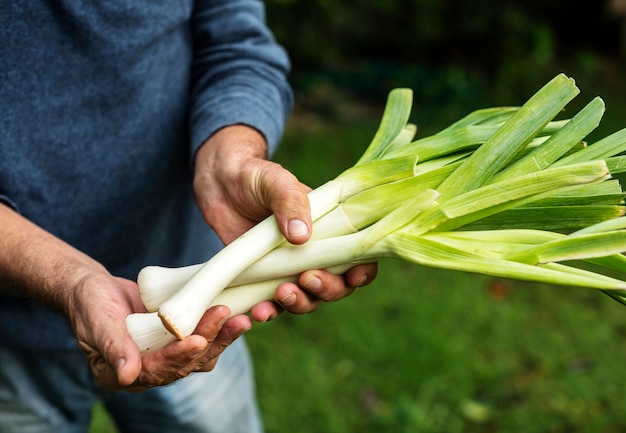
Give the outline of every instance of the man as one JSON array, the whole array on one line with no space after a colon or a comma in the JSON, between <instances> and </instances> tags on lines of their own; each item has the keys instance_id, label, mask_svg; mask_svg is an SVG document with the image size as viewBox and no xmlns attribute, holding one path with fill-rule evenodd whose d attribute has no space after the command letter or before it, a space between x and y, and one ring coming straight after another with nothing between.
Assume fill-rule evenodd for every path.
<instances>
[{"instance_id":1,"label":"man","mask_svg":"<svg viewBox=\"0 0 626 433\"><path fill-rule=\"evenodd\" d=\"M276 145L292 103L286 79L289 61L264 24L262 3L249 0L156 2L137 0L83 2L34 0L27 2L4 2L0 8L0 349L0 432L85 432L93 402L101 397L121 431L196 432L261 432L250 365L243 340L237 338L253 325L248 315L228 318L228 308L217 306L206 313L193 336L143 357L126 332L125 315L143 311L133 279L144 265L180 266L203 261L272 211L289 242L300 244L309 240L311 224L305 186L282 167L266 160ZM300 276L299 285L285 284L277 288L275 302L255 306L253 319L263 321L276 317L282 308L297 314L313 311L321 300L333 300L348 295L354 287L367 284L375 276L375 266L360 266L339 277L315 269ZM145 392L120 394L119 389Z\"/></svg>"}]
</instances>

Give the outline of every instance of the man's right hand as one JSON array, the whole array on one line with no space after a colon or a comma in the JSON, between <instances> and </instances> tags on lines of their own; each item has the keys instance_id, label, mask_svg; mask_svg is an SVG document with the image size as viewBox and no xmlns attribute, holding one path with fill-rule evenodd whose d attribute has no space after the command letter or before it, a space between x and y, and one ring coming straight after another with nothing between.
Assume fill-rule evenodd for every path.
<instances>
[{"instance_id":1,"label":"man's right hand","mask_svg":"<svg viewBox=\"0 0 626 433\"><path fill-rule=\"evenodd\" d=\"M92 276L84 281L72 297L70 319L73 325L81 349L85 355L95 376L101 385L106 388L137 392L157 386L166 385L195 372L205 372L213 369L219 356L240 335L251 327L251 320L245 316L238 316L230 320L225 320L231 315L227 307L218 306L206 312L194 334L181 341L176 341L161 349L142 355L126 330L125 317L132 312L145 312L137 296L138 290L136 284L129 280L107 276Z\"/></svg>"},{"instance_id":2,"label":"man's right hand","mask_svg":"<svg viewBox=\"0 0 626 433\"><path fill-rule=\"evenodd\" d=\"M176 341L162 349L143 356L126 330L126 315L145 311L140 299L136 282L112 276L101 264L29 221L5 205L0 204L0 287L13 295L32 299L65 314L73 327L80 348L85 355L97 380L106 388L138 391L170 383L195 371L208 371L213 368L220 354L240 335L251 327L251 320L246 316L237 316L225 322L230 313L226 307L216 307L205 314L193 335L181 341Z\"/></svg>"}]
</instances>

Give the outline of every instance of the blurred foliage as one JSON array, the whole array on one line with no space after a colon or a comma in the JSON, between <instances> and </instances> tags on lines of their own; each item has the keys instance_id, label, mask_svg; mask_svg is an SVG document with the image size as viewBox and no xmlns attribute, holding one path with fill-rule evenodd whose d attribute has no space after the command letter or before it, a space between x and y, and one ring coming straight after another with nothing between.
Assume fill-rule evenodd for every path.
<instances>
[{"instance_id":1,"label":"blurred foliage","mask_svg":"<svg viewBox=\"0 0 626 433\"><path fill-rule=\"evenodd\" d=\"M297 91L308 92L324 81L350 88L361 97L379 100L389 89L400 85L423 89L425 98L434 95L438 98L474 97L473 93L487 94L491 102L496 97L502 100L523 97L560 71L575 70L577 80L608 80L607 74L619 75L614 67L625 50L623 24L625 9L623 0L504 0L497 2L486 0L465 1L455 0L382 0L374 2L327 0L266 0L268 20L278 39L289 51L293 64L293 81Z\"/></svg>"}]
</instances>

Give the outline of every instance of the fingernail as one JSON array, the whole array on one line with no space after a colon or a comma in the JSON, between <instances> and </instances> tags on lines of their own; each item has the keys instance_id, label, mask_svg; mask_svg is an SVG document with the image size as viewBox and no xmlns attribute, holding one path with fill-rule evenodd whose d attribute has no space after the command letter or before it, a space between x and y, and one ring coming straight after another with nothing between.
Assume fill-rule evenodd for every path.
<instances>
[{"instance_id":1,"label":"fingernail","mask_svg":"<svg viewBox=\"0 0 626 433\"><path fill-rule=\"evenodd\" d=\"M205 352L204 350L197 350L195 351L190 353L190 355L192 359L196 358Z\"/></svg>"},{"instance_id":2,"label":"fingernail","mask_svg":"<svg viewBox=\"0 0 626 433\"><path fill-rule=\"evenodd\" d=\"M295 303L296 299L296 295L294 293L290 293L290 294L280 299L280 303L285 306L289 306Z\"/></svg>"},{"instance_id":3,"label":"fingernail","mask_svg":"<svg viewBox=\"0 0 626 433\"><path fill-rule=\"evenodd\" d=\"M361 287L364 285L365 285L369 278L368 275L363 275L359 280L355 286L356 287Z\"/></svg>"},{"instance_id":4,"label":"fingernail","mask_svg":"<svg viewBox=\"0 0 626 433\"><path fill-rule=\"evenodd\" d=\"M225 315L218 323L218 327L221 329L227 320L232 316L229 315Z\"/></svg>"},{"instance_id":5,"label":"fingernail","mask_svg":"<svg viewBox=\"0 0 626 433\"><path fill-rule=\"evenodd\" d=\"M322 283L320 279L316 277L312 277L303 284L304 288L312 292L318 292L322 285Z\"/></svg>"},{"instance_id":6,"label":"fingernail","mask_svg":"<svg viewBox=\"0 0 626 433\"><path fill-rule=\"evenodd\" d=\"M119 359L117 363L116 370L116 371L120 372L119 371L126 363L126 359L122 357L122 358Z\"/></svg>"},{"instance_id":7,"label":"fingernail","mask_svg":"<svg viewBox=\"0 0 626 433\"><path fill-rule=\"evenodd\" d=\"M306 224L302 221L297 219L289 220L288 227L288 235L295 237L305 236L308 232L308 228Z\"/></svg>"}]
</instances>

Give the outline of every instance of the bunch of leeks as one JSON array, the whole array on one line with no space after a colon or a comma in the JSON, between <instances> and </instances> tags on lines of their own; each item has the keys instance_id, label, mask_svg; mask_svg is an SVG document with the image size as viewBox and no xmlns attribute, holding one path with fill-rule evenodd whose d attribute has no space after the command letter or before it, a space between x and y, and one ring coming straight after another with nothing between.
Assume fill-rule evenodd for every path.
<instances>
[{"instance_id":1,"label":"bunch of leeks","mask_svg":"<svg viewBox=\"0 0 626 433\"><path fill-rule=\"evenodd\" d=\"M626 282L586 269L586 262L611 270L626 271L626 222L622 188L612 175L626 170L626 159L619 154L626 150L626 128L589 145L584 140L598 125L604 112L603 100L595 98L570 119L555 120L564 107L580 93L573 80L562 74L555 77L520 107L500 107L476 110L433 136L415 140L416 127L409 123L413 93L408 89L395 89L390 92L380 125L369 146L354 166L310 193L314 237L305 245L293 246L285 241L271 216L230 244L206 263L175 269L148 266L138 276L141 297L149 313L128 315L128 330L142 351L154 350L191 334L205 311L215 304L229 305L233 314L247 313L254 304L272 299L275 288L283 281L294 281L304 270L325 268L340 274L356 264L391 257L420 265L518 279L599 289L626 303Z\"/></svg>"}]
</instances>

